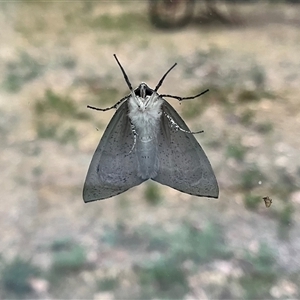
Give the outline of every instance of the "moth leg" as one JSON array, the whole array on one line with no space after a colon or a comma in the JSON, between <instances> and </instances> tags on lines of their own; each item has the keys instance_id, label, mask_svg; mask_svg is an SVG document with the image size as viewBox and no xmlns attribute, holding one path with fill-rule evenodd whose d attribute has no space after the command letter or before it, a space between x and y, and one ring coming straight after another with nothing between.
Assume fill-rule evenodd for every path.
<instances>
[{"instance_id":1,"label":"moth leg","mask_svg":"<svg viewBox=\"0 0 300 300\"><path fill-rule=\"evenodd\" d=\"M107 108L98 108L93 106L87 105L87 109L88 108L100 111L107 111L113 109L117 109L120 104L127 99L130 95L124 97L112 106Z\"/></svg>"},{"instance_id":2,"label":"moth leg","mask_svg":"<svg viewBox=\"0 0 300 300\"><path fill-rule=\"evenodd\" d=\"M178 101L187 100L193 99L197 98L206 93L210 90L208 89L194 96L187 97L183 97L177 96L166 94L161 94L160 97L167 97L177 99Z\"/></svg>"},{"instance_id":3,"label":"moth leg","mask_svg":"<svg viewBox=\"0 0 300 300\"><path fill-rule=\"evenodd\" d=\"M134 125L130 122L131 126L131 129L133 134L134 142L132 147L130 151L127 155L131 154L134 149L134 148L136 144L137 137L137 133Z\"/></svg>"},{"instance_id":4,"label":"moth leg","mask_svg":"<svg viewBox=\"0 0 300 300\"><path fill-rule=\"evenodd\" d=\"M179 130L186 133L193 134L203 133L204 131L202 130L194 132L185 130L178 125L172 118L173 117L169 116L165 111L164 114L167 118L171 124L172 128L173 127L177 130Z\"/></svg>"}]
</instances>

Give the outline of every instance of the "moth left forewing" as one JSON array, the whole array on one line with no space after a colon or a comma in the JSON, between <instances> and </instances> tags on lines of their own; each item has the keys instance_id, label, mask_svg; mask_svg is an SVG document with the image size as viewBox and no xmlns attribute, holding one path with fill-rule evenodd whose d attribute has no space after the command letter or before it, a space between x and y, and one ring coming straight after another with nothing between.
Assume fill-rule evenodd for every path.
<instances>
[{"instance_id":1,"label":"moth left forewing","mask_svg":"<svg viewBox=\"0 0 300 300\"><path fill-rule=\"evenodd\" d=\"M167 118L166 113L181 128L189 132L189 129L185 123L172 106L165 100L162 106L162 114L160 126L160 131L158 135L158 154L159 168L157 176L152 179L162 184L167 185L182 192L193 195L218 198L219 192L218 184L210 163L204 151L195 138L193 134L180 131L170 124L170 120Z\"/></svg>"},{"instance_id":2,"label":"moth left forewing","mask_svg":"<svg viewBox=\"0 0 300 300\"><path fill-rule=\"evenodd\" d=\"M111 120L106 129L92 158L85 182L83 192L83 197L85 202L89 202L108 198L119 194L145 181L137 176L137 168L136 159L134 151L131 151L134 140L128 115L128 103L125 101L117 110Z\"/></svg>"}]
</instances>

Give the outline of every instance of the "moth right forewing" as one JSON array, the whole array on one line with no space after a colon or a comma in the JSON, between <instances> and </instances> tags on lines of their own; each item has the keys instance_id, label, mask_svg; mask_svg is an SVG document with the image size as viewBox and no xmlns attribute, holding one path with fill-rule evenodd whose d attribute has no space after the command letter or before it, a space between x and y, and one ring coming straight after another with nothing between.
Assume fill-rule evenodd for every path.
<instances>
[{"instance_id":1,"label":"moth right forewing","mask_svg":"<svg viewBox=\"0 0 300 300\"><path fill-rule=\"evenodd\" d=\"M173 126L165 115L168 114L179 127L189 132L189 129L185 123L172 106L165 100L162 107L163 114L161 120L160 132L158 136L158 147L159 169L157 176L152 179L162 184L167 185L180 191L193 195L217 198L219 193L218 183L208 159L202 148L195 138L193 134L180 131Z\"/></svg>"},{"instance_id":2,"label":"moth right forewing","mask_svg":"<svg viewBox=\"0 0 300 300\"><path fill-rule=\"evenodd\" d=\"M128 104L125 100L117 110L107 127L92 158L85 182L83 192L84 201L87 202L108 198L119 194L134 186L138 185L144 181L137 176L137 163L135 154L132 150L134 139L128 115Z\"/></svg>"}]
</instances>

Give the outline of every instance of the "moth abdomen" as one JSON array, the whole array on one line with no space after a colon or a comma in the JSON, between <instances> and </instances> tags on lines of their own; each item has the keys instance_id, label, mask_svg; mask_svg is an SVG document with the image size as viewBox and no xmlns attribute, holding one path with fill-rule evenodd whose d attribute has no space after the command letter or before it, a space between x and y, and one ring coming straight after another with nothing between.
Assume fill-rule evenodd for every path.
<instances>
[{"instance_id":1,"label":"moth abdomen","mask_svg":"<svg viewBox=\"0 0 300 300\"><path fill-rule=\"evenodd\" d=\"M150 179L151 177L155 177L157 174L158 169L157 152L157 139L155 138L156 139L152 139L147 142L142 142L140 139L137 143L136 148L136 152L138 164L138 176L143 179Z\"/></svg>"}]
</instances>

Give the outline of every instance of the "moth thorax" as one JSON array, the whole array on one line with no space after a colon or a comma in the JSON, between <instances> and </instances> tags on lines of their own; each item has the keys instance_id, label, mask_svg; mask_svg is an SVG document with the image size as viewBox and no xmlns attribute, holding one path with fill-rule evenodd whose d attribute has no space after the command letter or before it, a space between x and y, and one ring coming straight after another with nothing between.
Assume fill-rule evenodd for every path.
<instances>
[{"instance_id":1,"label":"moth thorax","mask_svg":"<svg viewBox=\"0 0 300 300\"><path fill-rule=\"evenodd\" d=\"M161 119L161 108L162 100L160 99L156 100L156 101L149 104L145 110L141 110L137 104L136 99L129 99L129 117L136 130L139 137L140 138L145 141L152 140L156 135L159 129L159 123Z\"/></svg>"},{"instance_id":2,"label":"moth thorax","mask_svg":"<svg viewBox=\"0 0 300 300\"><path fill-rule=\"evenodd\" d=\"M132 121L136 118L148 119L151 118L155 120L159 118L161 114L161 106L163 102L163 101L159 96L158 94L153 94L150 96L146 96L145 98L138 96L130 97L128 101L129 107L129 117L130 117Z\"/></svg>"}]
</instances>

